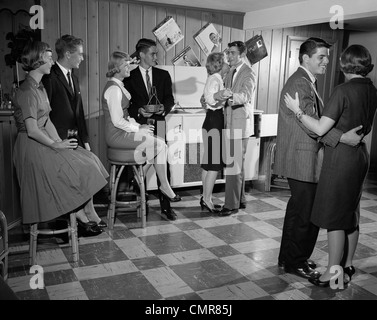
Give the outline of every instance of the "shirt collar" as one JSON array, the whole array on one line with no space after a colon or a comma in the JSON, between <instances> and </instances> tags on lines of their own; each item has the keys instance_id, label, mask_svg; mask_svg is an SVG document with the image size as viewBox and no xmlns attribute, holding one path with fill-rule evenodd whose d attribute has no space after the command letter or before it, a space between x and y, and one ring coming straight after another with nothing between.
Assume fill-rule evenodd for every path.
<instances>
[{"instance_id":1,"label":"shirt collar","mask_svg":"<svg viewBox=\"0 0 377 320\"><path fill-rule=\"evenodd\" d=\"M118 79L114 77L111 77L110 80L116 82L119 86L124 87L124 83Z\"/></svg>"},{"instance_id":2,"label":"shirt collar","mask_svg":"<svg viewBox=\"0 0 377 320\"><path fill-rule=\"evenodd\" d=\"M309 76L309 77L313 84L315 83L316 79L316 77L307 69L301 65L299 66L306 71Z\"/></svg>"},{"instance_id":3,"label":"shirt collar","mask_svg":"<svg viewBox=\"0 0 377 320\"><path fill-rule=\"evenodd\" d=\"M242 60L241 64L239 64L236 68L235 66L236 74L238 72L244 63Z\"/></svg>"},{"instance_id":4,"label":"shirt collar","mask_svg":"<svg viewBox=\"0 0 377 320\"><path fill-rule=\"evenodd\" d=\"M67 75L67 74L69 71L72 75L72 71L67 69L61 65L57 60L56 63L62 71L66 77Z\"/></svg>"},{"instance_id":5,"label":"shirt collar","mask_svg":"<svg viewBox=\"0 0 377 320\"><path fill-rule=\"evenodd\" d=\"M146 69L142 67L139 65L140 71L143 71L141 72L146 73L147 70L148 70L150 74L152 70L152 67L148 68L150 69Z\"/></svg>"},{"instance_id":6,"label":"shirt collar","mask_svg":"<svg viewBox=\"0 0 377 320\"><path fill-rule=\"evenodd\" d=\"M38 89L43 89L44 87L42 82L38 83L32 76L28 75L26 79L26 80L30 82L31 86Z\"/></svg>"}]
</instances>

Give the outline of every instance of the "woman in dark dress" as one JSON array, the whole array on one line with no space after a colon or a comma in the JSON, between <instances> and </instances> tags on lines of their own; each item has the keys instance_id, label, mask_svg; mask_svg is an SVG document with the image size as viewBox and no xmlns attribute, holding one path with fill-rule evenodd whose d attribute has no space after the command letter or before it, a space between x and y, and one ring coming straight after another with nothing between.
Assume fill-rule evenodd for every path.
<instances>
[{"instance_id":1,"label":"woman in dark dress","mask_svg":"<svg viewBox=\"0 0 377 320\"><path fill-rule=\"evenodd\" d=\"M216 95L219 91L224 89L223 80L230 67L224 62L224 53L213 53L208 56L206 65L208 76L204 90L204 97L206 105L206 116L203 123L202 132L204 151L201 165L202 171L203 195L200 201L202 209L206 208L209 212L218 212L212 201L212 194L214 185L219 171L223 169L224 163L222 160L222 132L224 128L224 118L223 109L225 101L216 101Z\"/></svg>"},{"instance_id":2,"label":"woman in dark dress","mask_svg":"<svg viewBox=\"0 0 377 320\"><path fill-rule=\"evenodd\" d=\"M317 279L309 279L310 282L316 285L325 287L329 285L336 269L331 267L342 265L344 272L347 276L346 281L350 281L352 276L355 272L352 261L357 245L359 233L360 200L362 193L362 188L369 166L369 154L363 140L356 148L340 143L334 148L325 146L324 159L317 189L315 201L313 208L311 221L316 225L327 230L328 237L329 255L327 270ZM365 76L372 71L373 67L369 51L361 45L351 45L341 54L340 65L347 82L336 87L320 119L316 120L306 115L298 108L297 92L295 101L289 96L285 97L288 108L292 110L298 118L307 128L321 136L334 126L341 131L345 132L361 124L363 134L367 135L371 130L377 105L377 92L370 79Z\"/></svg>"}]
</instances>

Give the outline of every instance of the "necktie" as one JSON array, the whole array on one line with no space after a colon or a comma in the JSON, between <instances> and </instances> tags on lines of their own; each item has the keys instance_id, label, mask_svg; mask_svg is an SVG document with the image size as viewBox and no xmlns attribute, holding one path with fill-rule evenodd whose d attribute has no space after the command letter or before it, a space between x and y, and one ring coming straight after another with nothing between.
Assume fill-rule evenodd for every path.
<instances>
[{"instance_id":1,"label":"necktie","mask_svg":"<svg viewBox=\"0 0 377 320\"><path fill-rule=\"evenodd\" d=\"M146 78L147 86L148 96L152 95L151 94L151 83L149 75L148 70L146 70Z\"/></svg>"},{"instance_id":2,"label":"necktie","mask_svg":"<svg viewBox=\"0 0 377 320\"><path fill-rule=\"evenodd\" d=\"M233 83L233 79L235 74L237 70L235 67L232 72L232 75L230 85L230 89L232 87Z\"/></svg>"},{"instance_id":3,"label":"necktie","mask_svg":"<svg viewBox=\"0 0 377 320\"><path fill-rule=\"evenodd\" d=\"M69 71L67 73L68 83L72 91L73 93L74 91L74 90L71 79L71 75Z\"/></svg>"}]
</instances>

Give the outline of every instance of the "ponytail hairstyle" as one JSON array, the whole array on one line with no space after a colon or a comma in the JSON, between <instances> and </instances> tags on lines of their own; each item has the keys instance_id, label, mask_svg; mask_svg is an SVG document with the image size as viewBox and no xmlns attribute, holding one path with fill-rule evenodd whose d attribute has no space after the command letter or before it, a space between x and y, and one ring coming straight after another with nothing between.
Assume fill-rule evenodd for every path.
<instances>
[{"instance_id":1,"label":"ponytail hairstyle","mask_svg":"<svg viewBox=\"0 0 377 320\"><path fill-rule=\"evenodd\" d=\"M114 51L111 55L110 60L108 63L108 71L106 74L107 77L110 78L114 76L115 74L120 72L120 66L122 65L123 61L124 60L128 61L131 60L130 56L128 53L120 51Z\"/></svg>"},{"instance_id":2,"label":"ponytail hairstyle","mask_svg":"<svg viewBox=\"0 0 377 320\"><path fill-rule=\"evenodd\" d=\"M47 51L52 52L52 51L48 44L40 41L31 41L26 44L26 45L23 50L21 57L22 68L27 72L38 69L40 66L45 64L46 63L43 59L44 55Z\"/></svg>"}]
</instances>

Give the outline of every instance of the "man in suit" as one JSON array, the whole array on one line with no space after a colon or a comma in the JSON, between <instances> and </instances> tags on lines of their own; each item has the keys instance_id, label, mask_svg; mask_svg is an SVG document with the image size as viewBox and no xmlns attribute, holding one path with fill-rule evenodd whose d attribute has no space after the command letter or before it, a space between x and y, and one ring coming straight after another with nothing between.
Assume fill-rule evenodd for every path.
<instances>
[{"instance_id":1,"label":"man in suit","mask_svg":"<svg viewBox=\"0 0 377 320\"><path fill-rule=\"evenodd\" d=\"M310 220L321 164L321 154L320 150L321 144L317 142L319 137L307 129L286 106L284 100L284 95L288 93L293 96L298 92L300 100L300 107L306 114L319 118L323 108L322 100L317 91L316 84L316 76L326 73L326 67L329 62L329 51L330 45L324 40L317 38L309 38L300 46L299 57L300 65L296 72L288 79L281 92L279 110L276 153L274 167L274 174L286 177L291 191L291 196L287 205L284 223L278 263L280 267L284 267L286 272L295 274L304 278L317 277L321 275L315 270L316 264L309 259L314 249L318 234L319 228L312 224ZM320 141L330 147L334 147L340 142L354 146L358 144L363 137L356 134L358 127L344 134L333 127Z\"/></svg>"},{"instance_id":2,"label":"man in suit","mask_svg":"<svg viewBox=\"0 0 377 320\"><path fill-rule=\"evenodd\" d=\"M230 69L224 81L225 89L214 95L216 100L227 100L224 110L225 128L224 140L226 156L226 165L225 202L224 206L219 214L222 216L227 216L233 213L237 213L239 209L246 209L245 186L245 157L249 138L253 133L253 110L255 90L255 76L253 71L244 61L246 53L246 47L244 43L240 41L235 41L228 44L228 48L227 52Z\"/></svg>"},{"instance_id":3,"label":"man in suit","mask_svg":"<svg viewBox=\"0 0 377 320\"><path fill-rule=\"evenodd\" d=\"M169 113L174 105L174 98L172 92L172 82L169 72L155 67L157 64L157 45L155 41L143 38L139 40L136 46L136 54L140 60L139 67L131 71L130 77L124 79L124 85L131 95L130 107L128 109L130 117L134 119L141 124L146 124L148 119L155 119L155 129L154 134L166 140L166 127L165 118ZM170 205L170 201L178 201L178 199L169 199L159 191L159 197L161 209L161 213L165 215L170 220L176 220L176 214ZM155 113L146 112L144 106L148 104L157 104L161 104L159 111ZM154 89L157 97L153 97L152 93ZM157 177L157 183L160 187L160 182ZM170 178L169 169L168 170L168 179Z\"/></svg>"},{"instance_id":4,"label":"man in suit","mask_svg":"<svg viewBox=\"0 0 377 320\"><path fill-rule=\"evenodd\" d=\"M78 129L78 144L86 149L90 151L89 139L85 119L79 83L77 76L73 74L72 69L77 69L83 59L83 40L70 35L65 35L56 41L55 47L58 57L56 63L52 66L50 75L43 77L42 81L47 92L51 107L50 117L56 128L59 135L62 139L67 139L67 129Z\"/></svg>"},{"instance_id":5,"label":"man in suit","mask_svg":"<svg viewBox=\"0 0 377 320\"><path fill-rule=\"evenodd\" d=\"M80 63L84 60L83 55L83 40L70 35L64 35L56 41L55 48L58 58L55 64L52 66L50 74L43 77L42 82L46 90L51 107L50 118L56 128L61 139L66 139L68 129L74 129L78 131L77 141L79 145L89 151L91 150L89 140L78 78L71 70L79 68ZM84 209L89 219L93 226L87 225L85 235L90 236L97 235L102 232L101 228L107 227L107 224L99 218L93 206L93 202L91 199Z\"/></svg>"}]
</instances>

